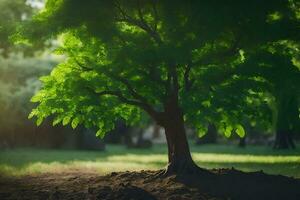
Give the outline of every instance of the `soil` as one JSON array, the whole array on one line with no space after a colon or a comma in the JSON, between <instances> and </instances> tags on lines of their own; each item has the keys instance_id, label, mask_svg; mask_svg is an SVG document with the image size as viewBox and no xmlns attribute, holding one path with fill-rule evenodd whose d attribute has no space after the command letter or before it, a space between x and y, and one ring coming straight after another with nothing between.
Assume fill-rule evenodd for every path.
<instances>
[{"instance_id":1,"label":"soil","mask_svg":"<svg viewBox=\"0 0 300 200\"><path fill-rule=\"evenodd\" d=\"M0 177L0 200L25 199L32 200L36 199L51 200L63 199L70 200L70 199L109 200L178 200L196 199L203 200L235 199L256 200L260 199L267 200L273 200L277 199L286 200L300 199L300 179L296 179L278 175L268 175L262 172L256 172L246 173L233 169L216 169L209 172L197 175L192 175L161 177L157 177L158 171L124 172L112 173L104 176L100 176L95 173L73 172L65 173L45 174L17 177Z\"/></svg>"}]
</instances>

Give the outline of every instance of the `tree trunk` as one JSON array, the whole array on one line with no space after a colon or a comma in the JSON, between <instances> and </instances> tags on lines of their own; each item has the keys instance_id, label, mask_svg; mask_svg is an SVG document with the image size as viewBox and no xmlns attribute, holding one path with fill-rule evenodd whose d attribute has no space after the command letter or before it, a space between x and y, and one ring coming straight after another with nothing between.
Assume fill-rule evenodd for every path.
<instances>
[{"instance_id":1,"label":"tree trunk","mask_svg":"<svg viewBox=\"0 0 300 200\"><path fill-rule=\"evenodd\" d=\"M167 169L165 174L169 175L174 174L184 174L188 173L189 174L199 172L200 168L195 164L191 156L184 126L183 114L180 108L171 106L166 108L165 117L163 126L165 130L165 132L168 148L168 162Z\"/></svg>"},{"instance_id":2,"label":"tree trunk","mask_svg":"<svg viewBox=\"0 0 300 200\"><path fill-rule=\"evenodd\" d=\"M292 137L292 133L289 131L282 131L278 130L276 133L276 135L274 147L276 149L288 149L290 148L295 149L295 144Z\"/></svg>"},{"instance_id":3,"label":"tree trunk","mask_svg":"<svg viewBox=\"0 0 300 200\"><path fill-rule=\"evenodd\" d=\"M289 99L286 95L282 97L278 97L277 110L278 111L277 115L276 126L276 134L274 146L275 149L286 149L290 148L294 149L296 147L295 146L292 135L293 135L291 127L292 126L294 125L293 120L296 116L297 119L299 113L294 111L298 109L297 105L294 101L296 100L291 97Z\"/></svg>"},{"instance_id":4,"label":"tree trunk","mask_svg":"<svg viewBox=\"0 0 300 200\"><path fill-rule=\"evenodd\" d=\"M197 145L204 144L213 144L217 143L217 132L216 128L213 124L209 124L208 126L207 133L202 137L201 138L197 137L196 142Z\"/></svg>"},{"instance_id":5,"label":"tree trunk","mask_svg":"<svg viewBox=\"0 0 300 200\"><path fill-rule=\"evenodd\" d=\"M246 136L245 136L241 138L239 138L239 142L238 146L242 148L245 148L246 146Z\"/></svg>"}]
</instances>

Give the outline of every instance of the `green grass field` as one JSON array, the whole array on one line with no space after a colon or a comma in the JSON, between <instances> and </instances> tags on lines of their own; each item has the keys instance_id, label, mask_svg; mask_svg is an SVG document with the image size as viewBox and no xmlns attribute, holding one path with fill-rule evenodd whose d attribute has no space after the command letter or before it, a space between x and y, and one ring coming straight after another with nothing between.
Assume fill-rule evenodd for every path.
<instances>
[{"instance_id":1,"label":"green grass field","mask_svg":"<svg viewBox=\"0 0 300 200\"><path fill-rule=\"evenodd\" d=\"M102 174L114 171L139 170L146 169L159 169L165 166L167 159L167 151L165 145L156 145L150 149L128 149L122 146L111 145L107 145L106 151L101 152L93 151L58 150L24 149L6 150L0 152L0 173L11 176L28 175L39 173L74 172L96 172ZM191 145L191 150L195 161L201 166L207 168L229 168L233 167L245 171L255 171L262 170L267 173L272 174L278 174L297 177L300 178L300 150L292 151L293 150L283 151L274 150L269 147L263 146L249 146L243 149L230 145L205 145L199 146Z\"/></svg>"}]
</instances>

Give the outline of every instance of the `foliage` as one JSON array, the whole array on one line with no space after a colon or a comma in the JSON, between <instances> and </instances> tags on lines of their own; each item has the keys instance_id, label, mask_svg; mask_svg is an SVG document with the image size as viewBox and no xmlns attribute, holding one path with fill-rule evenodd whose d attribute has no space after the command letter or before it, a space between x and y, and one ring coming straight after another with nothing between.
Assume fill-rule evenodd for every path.
<instances>
[{"instance_id":1,"label":"foliage","mask_svg":"<svg viewBox=\"0 0 300 200\"><path fill-rule=\"evenodd\" d=\"M261 83L259 90L272 97L267 100L269 105L272 109L273 115L273 121L277 130L290 130L294 132L300 131L300 126L299 128L300 120L300 70L298 61L299 59L299 46L297 43L290 41L280 41L267 46L249 55L249 57L239 70L242 77L255 80Z\"/></svg>"},{"instance_id":2,"label":"foliage","mask_svg":"<svg viewBox=\"0 0 300 200\"><path fill-rule=\"evenodd\" d=\"M170 99L175 97L183 111L185 121L193 125L201 132L210 121L217 122L217 126L229 137L233 130L242 137L245 133L242 126L244 121L254 120L258 122L269 113L265 100L265 93L254 91L250 88L261 88L261 81L240 78L236 69L249 58L244 56L269 43L287 39L299 41L298 1L275 0L271 2L257 0L249 1L222 1L212 0L206 1L134 0L130 1L118 0L90 0L85 2L78 0L48 0L45 9L24 25L18 35L33 41L37 38L44 40L59 35L64 40L63 45L57 52L68 56L66 62L59 64L50 75L42 78L44 88L31 100L40 104L31 112L30 117L37 116L37 125L50 115L55 115L54 123L71 124L73 128L82 123L88 127L99 127L97 134L101 137L114 126L114 121L121 118L131 123L137 123L143 110L158 122L158 114L163 113Z\"/></svg>"}]
</instances>

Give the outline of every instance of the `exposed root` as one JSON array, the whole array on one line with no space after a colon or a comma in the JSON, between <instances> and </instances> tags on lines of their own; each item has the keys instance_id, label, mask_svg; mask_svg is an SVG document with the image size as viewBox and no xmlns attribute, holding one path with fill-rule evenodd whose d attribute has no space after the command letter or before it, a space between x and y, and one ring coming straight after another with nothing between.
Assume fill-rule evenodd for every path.
<instances>
[{"instance_id":1,"label":"exposed root","mask_svg":"<svg viewBox=\"0 0 300 200\"><path fill-rule=\"evenodd\" d=\"M180 176L201 175L206 174L212 174L207 170L203 169L199 167L191 160L182 160L181 162L171 163L168 164L164 170L160 170L150 179L153 180L157 178L165 178L173 175Z\"/></svg>"},{"instance_id":2,"label":"exposed root","mask_svg":"<svg viewBox=\"0 0 300 200\"><path fill-rule=\"evenodd\" d=\"M177 175L197 175L207 170L205 170L199 167L191 160L183 160L176 162L172 162L168 164L166 170L164 174L164 176Z\"/></svg>"},{"instance_id":3,"label":"exposed root","mask_svg":"<svg viewBox=\"0 0 300 200\"><path fill-rule=\"evenodd\" d=\"M163 178L166 170L162 169L163 170L160 170L152 176L149 180L149 181L153 181L155 179L159 178Z\"/></svg>"}]
</instances>

